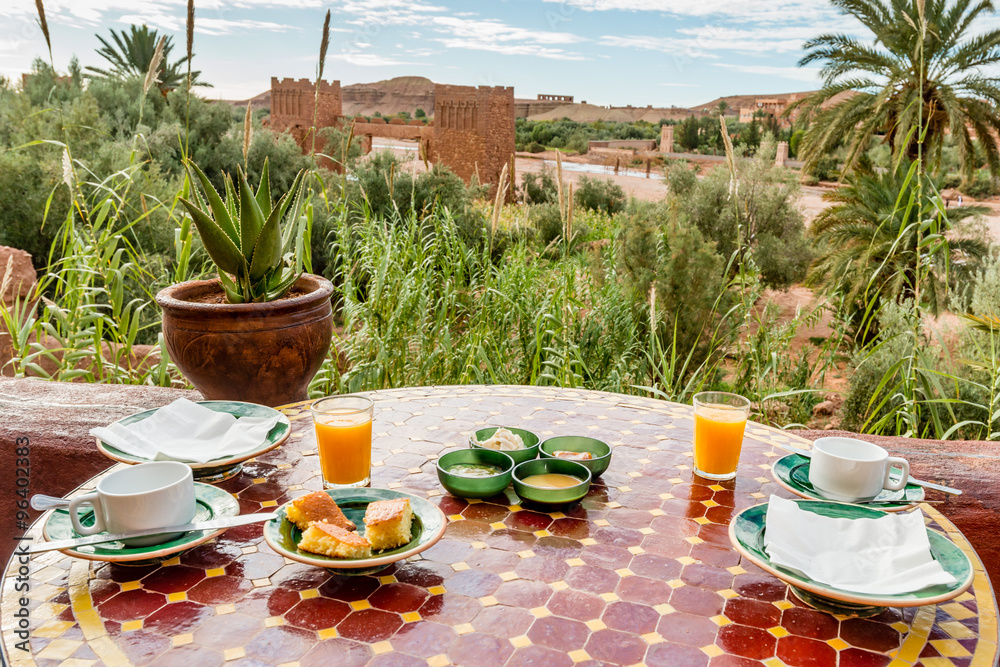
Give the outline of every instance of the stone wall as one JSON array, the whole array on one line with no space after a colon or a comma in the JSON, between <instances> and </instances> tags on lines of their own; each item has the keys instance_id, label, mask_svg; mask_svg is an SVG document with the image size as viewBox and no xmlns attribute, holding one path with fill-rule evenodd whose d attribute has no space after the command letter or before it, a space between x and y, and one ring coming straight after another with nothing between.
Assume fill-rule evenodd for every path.
<instances>
[{"instance_id":1,"label":"stone wall","mask_svg":"<svg viewBox=\"0 0 1000 667\"><path fill-rule=\"evenodd\" d=\"M443 163L467 182L476 176L481 183L498 184L502 168L511 161L515 150L514 100L512 87L466 86L454 86L438 84L435 89L434 131L430 149L431 161Z\"/></svg>"},{"instance_id":2,"label":"stone wall","mask_svg":"<svg viewBox=\"0 0 1000 667\"><path fill-rule=\"evenodd\" d=\"M618 140L588 141L588 149L620 149L641 150L645 151L654 150L659 146L657 140L640 140L634 139L632 140Z\"/></svg>"},{"instance_id":3,"label":"stone wall","mask_svg":"<svg viewBox=\"0 0 1000 667\"><path fill-rule=\"evenodd\" d=\"M567 103L573 103L575 97L571 95L562 95L542 94L538 94L537 99L541 101L553 101Z\"/></svg>"}]
</instances>

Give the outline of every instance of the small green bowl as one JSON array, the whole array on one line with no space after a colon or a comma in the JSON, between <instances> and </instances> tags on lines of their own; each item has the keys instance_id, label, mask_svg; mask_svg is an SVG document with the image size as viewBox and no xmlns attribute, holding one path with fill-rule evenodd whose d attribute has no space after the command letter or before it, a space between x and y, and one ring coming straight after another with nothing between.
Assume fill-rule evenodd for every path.
<instances>
[{"instance_id":1,"label":"small green bowl","mask_svg":"<svg viewBox=\"0 0 1000 667\"><path fill-rule=\"evenodd\" d=\"M511 457L516 464L535 459L538 454L538 446L540 439L537 435L529 431L523 429L507 427L503 427L512 433L520 437L525 445L525 449L521 450L505 451L503 453ZM480 446L479 442L491 438L500 427L491 427L478 430L470 437L470 446L477 449L487 449Z\"/></svg>"},{"instance_id":2,"label":"small green bowl","mask_svg":"<svg viewBox=\"0 0 1000 667\"><path fill-rule=\"evenodd\" d=\"M575 461L589 468L594 478L604 473L610 465L612 450L610 446L602 441L592 438L581 436L557 436L540 443L539 454L541 459L556 458L552 452L559 451L588 452L594 457L590 460Z\"/></svg>"},{"instance_id":3,"label":"small green bowl","mask_svg":"<svg viewBox=\"0 0 1000 667\"><path fill-rule=\"evenodd\" d=\"M438 458L437 465L437 473L439 481L446 490L453 495L465 498L489 498L502 492L511 483L514 461L506 453L484 448L471 448L449 452ZM498 466L502 470L500 474L484 477L467 477L448 472L447 467L464 463Z\"/></svg>"},{"instance_id":4,"label":"small green bowl","mask_svg":"<svg viewBox=\"0 0 1000 667\"><path fill-rule=\"evenodd\" d=\"M525 462L513 467L513 483L516 494L523 499L546 505L562 505L577 501L586 495L590 487L592 476L590 470L585 466L578 462L555 458L544 458ZM558 473L569 475L580 479L580 484L569 487L557 489L541 488L524 484L523 479L537 474Z\"/></svg>"}]
</instances>

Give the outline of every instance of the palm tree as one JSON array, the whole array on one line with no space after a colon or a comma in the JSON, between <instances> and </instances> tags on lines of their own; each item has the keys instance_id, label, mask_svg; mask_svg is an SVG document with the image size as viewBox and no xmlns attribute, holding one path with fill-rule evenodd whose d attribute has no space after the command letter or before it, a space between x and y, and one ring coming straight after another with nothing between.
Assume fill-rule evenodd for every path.
<instances>
[{"instance_id":1,"label":"palm tree","mask_svg":"<svg viewBox=\"0 0 1000 667\"><path fill-rule=\"evenodd\" d=\"M916 199L916 178L907 180L908 170L905 164L894 172L876 173L864 167L848 175L846 185L825 194L824 199L832 204L814 219L811 230L821 251L809 271L805 284L820 287L823 292L843 299L855 324L859 326L878 312L880 299L906 300L917 295L917 261L923 261L923 271L928 271L920 286L920 297L934 314L938 314L943 306L947 275L950 265L977 263L988 254L988 245L979 239L956 237L953 228L954 223L988 212L987 207L965 206L946 208L939 197ZM948 240L938 245L926 245L917 252L919 222L938 217L941 232ZM925 181L924 190L930 191L935 184Z\"/></svg>"},{"instance_id":2,"label":"palm tree","mask_svg":"<svg viewBox=\"0 0 1000 667\"><path fill-rule=\"evenodd\" d=\"M939 164L944 135L950 132L957 140L964 175L970 178L975 168L975 140L978 136L992 175L1000 175L1000 152L993 137L1000 131L1000 79L982 72L1000 61L1000 29L971 34L977 20L995 11L991 0L830 0L840 11L861 21L873 42L846 34L824 34L805 43L806 54L799 62L800 67L822 61L823 88L790 106L814 117L802 141L801 152L809 169L843 139L848 147L847 166L853 167L876 135L882 135L897 156L902 153L909 161L918 158L918 122L926 129L924 163Z\"/></svg>"},{"instance_id":3,"label":"palm tree","mask_svg":"<svg viewBox=\"0 0 1000 667\"><path fill-rule=\"evenodd\" d=\"M132 25L129 32L110 30L115 47L99 35L95 35L103 46L96 51L111 64L110 70L87 66L86 69L94 73L91 77L127 79L144 77L148 71L158 42L160 38L156 30L151 30L145 25L139 27ZM187 55L173 63L169 62L169 54L173 46L171 37L167 36L164 44L163 57L158 74L158 87L164 95L174 89L184 85L187 75L186 71ZM197 80L201 71L191 71L192 85L209 86L211 85Z\"/></svg>"}]
</instances>

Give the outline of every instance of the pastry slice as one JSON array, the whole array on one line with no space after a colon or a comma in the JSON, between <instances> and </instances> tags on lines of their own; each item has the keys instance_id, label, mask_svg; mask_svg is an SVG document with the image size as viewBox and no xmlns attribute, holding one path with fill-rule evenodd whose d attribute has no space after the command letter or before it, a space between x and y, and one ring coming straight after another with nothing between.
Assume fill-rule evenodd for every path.
<instances>
[{"instance_id":1,"label":"pastry slice","mask_svg":"<svg viewBox=\"0 0 1000 667\"><path fill-rule=\"evenodd\" d=\"M366 527L365 536L371 543L373 550L391 549L408 543L411 539L412 512L408 498L395 498L397 499L382 500L370 503L367 507L364 519Z\"/></svg>"},{"instance_id":2,"label":"pastry slice","mask_svg":"<svg viewBox=\"0 0 1000 667\"><path fill-rule=\"evenodd\" d=\"M299 549L336 558L367 558L372 556L371 542L356 532L352 532L345 530L339 526L323 521L318 521L312 523L304 532L298 545Z\"/></svg>"},{"instance_id":3,"label":"pastry slice","mask_svg":"<svg viewBox=\"0 0 1000 667\"><path fill-rule=\"evenodd\" d=\"M295 499L286 509L286 516L291 521L301 530L305 530L314 522L323 521L351 532L356 529L355 523L348 520L337 504L326 492L317 491Z\"/></svg>"}]
</instances>

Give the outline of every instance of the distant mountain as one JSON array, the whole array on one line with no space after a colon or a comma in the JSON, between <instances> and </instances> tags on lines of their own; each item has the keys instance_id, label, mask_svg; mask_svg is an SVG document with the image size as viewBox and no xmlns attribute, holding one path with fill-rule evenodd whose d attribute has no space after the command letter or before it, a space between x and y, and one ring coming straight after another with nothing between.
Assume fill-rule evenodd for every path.
<instances>
[{"instance_id":1,"label":"distant mountain","mask_svg":"<svg viewBox=\"0 0 1000 667\"><path fill-rule=\"evenodd\" d=\"M413 114L417 108L422 108L428 116L433 115L434 105L434 82L427 78L416 76L404 76L372 83L354 84L342 87L343 114L348 115L373 115L376 111L385 116L393 115L404 111Z\"/></svg>"},{"instance_id":2,"label":"distant mountain","mask_svg":"<svg viewBox=\"0 0 1000 667\"><path fill-rule=\"evenodd\" d=\"M556 120L566 117L578 122L634 122L642 120L655 124L662 119L681 120L690 115L714 112L721 101L726 101L729 110L726 115L737 115L741 108L750 108L760 98L783 99L800 99L810 94L810 90L805 92L724 96L703 104L688 108L674 107L597 106L584 103L562 103L517 98L515 102L517 116L536 120ZM345 116L361 115L372 116L377 112L384 116L390 116L402 112L414 113L420 107L431 117L434 110L434 82L426 77L414 76L402 76L376 82L353 84L342 87L342 107ZM270 90L249 99L254 109L270 107ZM831 103L835 103L854 93L846 92L834 98ZM248 100L230 102L245 108Z\"/></svg>"}]
</instances>

